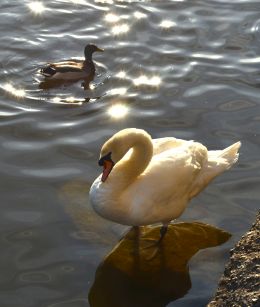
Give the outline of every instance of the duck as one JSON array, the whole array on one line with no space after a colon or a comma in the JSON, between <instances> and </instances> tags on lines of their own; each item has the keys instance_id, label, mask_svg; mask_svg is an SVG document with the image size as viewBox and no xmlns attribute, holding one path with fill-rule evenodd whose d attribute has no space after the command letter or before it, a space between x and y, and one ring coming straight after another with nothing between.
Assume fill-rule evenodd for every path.
<instances>
[{"instance_id":1,"label":"duck","mask_svg":"<svg viewBox=\"0 0 260 307\"><path fill-rule=\"evenodd\" d=\"M161 223L159 242L161 242L171 221L181 216L191 199L198 195L211 181L238 161L241 142L239 141L222 150L209 150L201 143L191 140L186 140L170 137L154 139L143 129L127 128L116 133L104 143L101 149L98 164L103 167L103 171L95 180L91 186L89 193L90 203L96 213L108 220L124 225L137 227Z\"/></svg>"},{"instance_id":2,"label":"duck","mask_svg":"<svg viewBox=\"0 0 260 307\"><path fill-rule=\"evenodd\" d=\"M53 63L49 63L44 67L40 69L40 73L48 80L57 81L57 80L67 82L75 82L80 80L84 80L87 88L90 82L94 79L95 73L95 67L94 63L92 59L92 54L95 52L103 52L105 49L100 48L93 44L89 44L85 46L84 53L85 57L85 61L79 60L70 60Z\"/></svg>"}]
</instances>

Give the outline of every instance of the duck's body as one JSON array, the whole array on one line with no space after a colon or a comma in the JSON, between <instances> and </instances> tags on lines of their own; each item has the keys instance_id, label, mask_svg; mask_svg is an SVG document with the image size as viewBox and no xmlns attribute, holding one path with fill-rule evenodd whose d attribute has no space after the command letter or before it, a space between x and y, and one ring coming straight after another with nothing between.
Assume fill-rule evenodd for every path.
<instances>
[{"instance_id":1,"label":"duck's body","mask_svg":"<svg viewBox=\"0 0 260 307\"><path fill-rule=\"evenodd\" d=\"M126 129L117 133L102 146L100 164L105 166L103 175L98 177L91 186L90 193L90 201L96 212L105 218L121 224L136 226L153 224L159 222L167 225L170 221L179 217L185 209L189 201L206 187L211 180L229 168L237 161L240 141L223 150L213 151L208 151L205 146L197 142L171 138L152 139L145 131L137 129ZM111 168L109 161L113 164Z\"/></svg>"},{"instance_id":2,"label":"duck's body","mask_svg":"<svg viewBox=\"0 0 260 307\"><path fill-rule=\"evenodd\" d=\"M49 79L56 80L73 81L84 80L89 83L94 79L95 73L95 66L92 59L92 54L97 51L104 51L91 43L85 47L84 55L85 54L85 61L77 60L71 60L54 63L48 63L46 67L42 68L40 71L42 75L46 77L46 79L51 80Z\"/></svg>"}]
</instances>

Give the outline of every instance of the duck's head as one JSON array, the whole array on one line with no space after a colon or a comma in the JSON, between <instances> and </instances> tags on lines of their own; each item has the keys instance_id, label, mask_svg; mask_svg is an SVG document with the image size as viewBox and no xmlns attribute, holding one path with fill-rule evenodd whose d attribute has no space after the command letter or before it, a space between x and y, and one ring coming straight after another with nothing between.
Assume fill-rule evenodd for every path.
<instances>
[{"instance_id":1,"label":"duck's head","mask_svg":"<svg viewBox=\"0 0 260 307\"><path fill-rule=\"evenodd\" d=\"M92 58L92 54L95 52L102 52L105 50L101 48L100 48L93 44L89 44L87 45L86 46L84 52L85 58L91 60Z\"/></svg>"}]
</instances>

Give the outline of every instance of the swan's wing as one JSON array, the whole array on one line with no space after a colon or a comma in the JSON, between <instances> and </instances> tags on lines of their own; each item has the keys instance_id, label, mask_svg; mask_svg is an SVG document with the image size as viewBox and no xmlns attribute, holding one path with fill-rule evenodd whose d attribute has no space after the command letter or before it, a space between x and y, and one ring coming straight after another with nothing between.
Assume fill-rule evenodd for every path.
<instances>
[{"instance_id":1,"label":"swan's wing","mask_svg":"<svg viewBox=\"0 0 260 307\"><path fill-rule=\"evenodd\" d=\"M131 214L141 219L148 224L159 220L164 221L170 220L177 217L183 212L190 197L190 191L193 182L197 177L204 164L207 159L207 150L202 144L193 142L186 141L183 145L162 152L154 156L144 173L139 176L122 194L121 198L122 202L128 204L132 209Z\"/></svg>"},{"instance_id":2,"label":"swan's wing","mask_svg":"<svg viewBox=\"0 0 260 307\"><path fill-rule=\"evenodd\" d=\"M166 137L162 138L152 139L153 147L154 148L153 155L156 155L161 153L167 150L175 148L179 146L181 146L188 142L188 141L171 137Z\"/></svg>"},{"instance_id":3,"label":"swan's wing","mask_svg":"<svg viewBox=\"0 0 260 307\"><path fill-rule=\"evenodd\" d=\"M153 156L160 154L168 150L173 149L177 147L182 146L190 141L175 138L173 137L165 137L163 138L152 139L153 149ZM132 150L131 148L123 158L124 159L128 159L130 156L132 152Z\"/></svg>"}]
</instances>

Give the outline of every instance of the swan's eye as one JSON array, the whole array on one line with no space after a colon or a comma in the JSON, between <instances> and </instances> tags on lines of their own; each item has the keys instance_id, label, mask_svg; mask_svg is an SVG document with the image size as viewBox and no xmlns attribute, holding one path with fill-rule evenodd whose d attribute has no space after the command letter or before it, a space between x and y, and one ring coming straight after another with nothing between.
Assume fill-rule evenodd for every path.
<instances>
[{"instance_id":1,"label":"swan's eye","mask_svg":"<svg viewBox=\"0 0 260 307\"><path fill-rule=\"evenodd\" d=\"M114 163L111 157L112 152L109 152L109 153L101 157L99 161L98 162L99 165L102 166L104 165L104 161L109 161L113 163L114 165Z\"/></svg>"}]
</instances>

